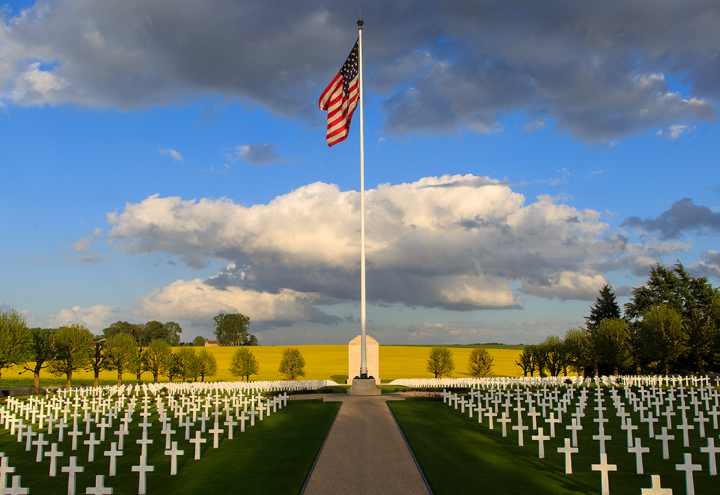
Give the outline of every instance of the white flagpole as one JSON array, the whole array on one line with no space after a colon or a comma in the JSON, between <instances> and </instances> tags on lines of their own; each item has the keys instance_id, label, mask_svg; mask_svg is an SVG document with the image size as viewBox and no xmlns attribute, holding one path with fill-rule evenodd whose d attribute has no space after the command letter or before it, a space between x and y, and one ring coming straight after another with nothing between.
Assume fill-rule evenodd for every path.
<instances>
[{"instance_id":1,"label":"white flagpole","mask_svg":"<svg viewBox=\"0 0 720 495\"><path fill-rule=\"evenodd\" d=\"M357 21L358 29L358 58L359 80L360 133L360 156L361 178L361 330L361 363L360 378L367 378L366 343L366 288L365 265L365 201L364 178L364 145L363 122L363 92L362 49L362 27L364 23L361 19Z\"/></svg>"}]
</instances>

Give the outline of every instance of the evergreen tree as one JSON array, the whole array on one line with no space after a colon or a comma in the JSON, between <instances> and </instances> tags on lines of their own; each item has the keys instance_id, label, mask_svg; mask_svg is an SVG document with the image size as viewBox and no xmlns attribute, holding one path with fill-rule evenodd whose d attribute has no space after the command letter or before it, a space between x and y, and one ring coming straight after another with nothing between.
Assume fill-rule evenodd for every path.
<instances>
[{"instance_id":1,"label":"evergreen tree","mask_svg":"<svg viewBox=\"0 0 720 495\"><path fill-rule=\"evenodd\" d=\"M593 334L597 331L601 322L605 320L621 318L621 310L617 301L614 289L607 283L599 292L601 293L597 298L595 303L591 308L590 316L585 317L588 331Z\"/></svg>"}]
</instances>

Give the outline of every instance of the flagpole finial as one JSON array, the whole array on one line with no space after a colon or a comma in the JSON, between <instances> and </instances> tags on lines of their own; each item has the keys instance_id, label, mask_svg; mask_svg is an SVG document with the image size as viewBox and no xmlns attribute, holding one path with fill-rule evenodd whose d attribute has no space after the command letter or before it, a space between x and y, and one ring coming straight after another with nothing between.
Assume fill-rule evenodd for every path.
<instances>
[{"instance_id":1,"label":"flagpole finial","mask_svg":"<svg viewBox=\"0 0 720 495\"><path fill-rule=\"evenodd\" d=\"M358 24L359 28L362 28L363 24L364 26L364 21L361 19L357 21L357 26Z\"/></svg>"}]
</instances>

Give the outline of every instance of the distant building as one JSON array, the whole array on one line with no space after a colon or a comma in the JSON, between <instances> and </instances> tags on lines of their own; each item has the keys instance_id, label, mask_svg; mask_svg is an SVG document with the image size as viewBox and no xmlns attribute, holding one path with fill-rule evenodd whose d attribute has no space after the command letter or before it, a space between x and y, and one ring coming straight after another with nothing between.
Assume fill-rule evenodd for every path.
<instances>
[{"instance_id":1,"label":"distant building","mask_svg":"<svg viewBox=\"0 0 720 495\"><path fill-rule=\"evenodd\" d=\"M219 345L217 341L212 340L208 340L205 342L205 346L217 346Z\"/></svg>"}]
</instances>

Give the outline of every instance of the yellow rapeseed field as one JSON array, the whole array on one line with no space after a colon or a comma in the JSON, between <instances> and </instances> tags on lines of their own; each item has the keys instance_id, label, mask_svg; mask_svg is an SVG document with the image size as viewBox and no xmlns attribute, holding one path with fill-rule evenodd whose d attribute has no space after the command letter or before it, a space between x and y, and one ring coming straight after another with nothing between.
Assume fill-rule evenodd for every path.
<instances>
[{"instance_id":1,"label":"yellow rapeseed field","mask_svg":"<svg viewBox=\"0 0 720 495\"><path fill-rule=\"evenodd\" d=\"M380 346L380 377L384 382L399 378L431 378L434 376L426 371L426 365L431 347L397 346ZM298 347L306 362L306 380L318 380L329 379L344 384L348 376L348 347L344 345L306 345ZM278 380L283 379L278 370L284 346L258 346L249 348L258 360L260 368L258 375L252 375L251 380ZM514 363L521 351L512 349L488 349L494 358L494 374L498 376L519 376L519 369ZM216 357L218 365L218 373L209 379L213 381L227 381L238 380L228 370L231 357L238 348L230 347L206 347ZM455 367L454 377L467 377L467 362L472 348L454 348L449 345L453 352ZM92 372L74 372L73 384L92 385ZM116 381L117 371L102 371L100 381ZM17 368L4 371L2 377L9 379L19 378ZM135 381L135 374L125 373L122 380ZM41 374L41 381L50 378L59 379L44 371ZM152 375L146 372L142 376L143 381L152 381ZM32 375L27 371L22 377L31 379ZM161 381L168 380L161 376Z\"/></svg>"}]
</instances>

